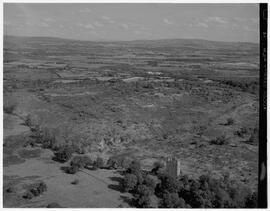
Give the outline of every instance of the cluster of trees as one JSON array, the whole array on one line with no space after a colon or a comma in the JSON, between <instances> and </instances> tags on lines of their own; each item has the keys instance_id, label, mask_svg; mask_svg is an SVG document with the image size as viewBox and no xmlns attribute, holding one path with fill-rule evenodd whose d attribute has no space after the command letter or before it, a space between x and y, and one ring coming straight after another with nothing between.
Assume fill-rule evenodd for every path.
<instances>
[{"instance_id":1,"label":"cluster of trees","mask_svg":"<svg viewBox=\"0 0 270 211\"><path fill-rule=\"evenodd\" d=\"M228 80L225 80L221 81L221 82L227 85L232 86L232 87L237 88L245 92L249 92L253 94L258 94L259 88L259 82L257 81L244 81Z\"/></svg>"},{"instance_id":2,"label":"cluster of trees","mask_svg":"<svg viewBox=\"0 0 270 211\"><path fill-rule=\"evenodd\" d=\"M47 191L47 185L43 182L42 181L31 185L28 189L23 196L23 198L28 199L32 199L32 198L40 195L44 192Z\"/></svg>"},{"instance_id":3,"label":"cluster of trees","mask_svg":"<svg viewBox=\"0 0 270 211\"><path fill-rule=\"evenodd\" d=\"M227 176L218 179L214 178L209 175L203 175L196 179L190 178L187 176L182 176L175 178L162 171L162 165L156 165L151 172L146 172L141 170L139 162L133 161L130 166L125 172L125 175L122 184L124 190L133 194L135 199L135 206L147 208L149 207L170 208L253 208L257 207L257 196L256 192L252 192L249 188L231 179Z\"/></svg>"},{"instance_id":4,"label":"cluster of trees","mask_svg":"<svg viewBox=\"0 0 270 211\"><path fill-rule=\"evenodd\" d=\"M210 141L210 144L217 145L224 145L228 144L228 141L225 135L220 135L222 136L217 136L216 138Z\"/></svg>"},{"instance_id":5,"label":"cluster of trees","mask_svg":"<svg viewBox=\"0 0 270 211\"><path fill-rule=\"evenodd\" d=\"M132 161L133 160L129 158L124 156L113 156L109 158L107 162L107 167L110 169L117 169L121 168L126 169L128 168Z\"/></svg>"},{"instance_id":6,"label":"cluster of trees","mask_svg":"<svg viewBox=\"0 0 270 211\"><path fill-rule=\"evenodd\" d=\"M70 165L70 166L66 168L66 173L73 174L77 173L80 169L89 168L91 167L91 169L95 170L99 168L103 168L105 165L104 166L104 161L101 157L97 157L97 159L96 160L92 160L89 156L83 155L85 156L76 156L71 160Z\"/></svg>"}]
</instances>

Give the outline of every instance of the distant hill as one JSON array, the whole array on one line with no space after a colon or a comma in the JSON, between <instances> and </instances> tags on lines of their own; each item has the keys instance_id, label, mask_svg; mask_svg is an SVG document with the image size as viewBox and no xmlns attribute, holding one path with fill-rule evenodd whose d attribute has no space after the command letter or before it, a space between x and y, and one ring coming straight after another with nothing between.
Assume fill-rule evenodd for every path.
<instances>
[{"instance_id":1,"label":"distant hill","mask_svg":"<svg viewBox=\"0 0 270 211\"><path fill-rule=\"evenodd\" d=\"M138 47L171 48L176 48L185 47L197 49L224 49L235 50L239 49L244 50L250 50L252 49L259 50L259 44L255 43L241 42L229 42L213 41L198 39L172 39L150 40L144 40L122 41L88 41L74 40L62 38L54 37L26 37L16 36L4 35L4 42L34 42L49 43L53 44L54 42L57 43L61 42L66 43L64 42L70 43L74 42L75 43L82 43L86 45L89 44L118 44L134 46Z\"/></svg>"}]
</instances>

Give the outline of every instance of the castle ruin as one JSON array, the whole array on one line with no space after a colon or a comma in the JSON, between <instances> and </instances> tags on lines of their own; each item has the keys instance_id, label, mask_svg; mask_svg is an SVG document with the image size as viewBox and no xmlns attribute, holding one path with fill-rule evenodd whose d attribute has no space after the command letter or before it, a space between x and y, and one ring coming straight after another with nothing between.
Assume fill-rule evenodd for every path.
<instances>
[{"instance_id":1,"label":"castle ruin","mask_svg":"<svg viewBox=\"0 0 270 211\"><path fill-rule=\"evenodd\" d=\"M178 158L172 157L168 157L166 161L166 173L173 177L178 177L180 174L181 173L181 169L180 160L176 159Z\"/></svg>"}]
</instances>

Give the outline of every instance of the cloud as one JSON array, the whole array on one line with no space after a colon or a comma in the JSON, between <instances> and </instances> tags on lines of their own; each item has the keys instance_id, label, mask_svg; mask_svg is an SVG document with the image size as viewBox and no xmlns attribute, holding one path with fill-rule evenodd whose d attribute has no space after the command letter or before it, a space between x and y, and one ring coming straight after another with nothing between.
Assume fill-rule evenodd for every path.
<instances>
[{"instance_id":1,"label":"cloud","mask_svg":"<svg viewBox=\"0 0 270 211\"><path fill-rule=\"evenodd\" d=\"M48 23L44 22L40 22L38 25L41 27L46 27L46 28L50 26Z\"/></svg>"},{"instance_id":2,"label":"cloud","mask_svg":"<svg viewBox=\"0 0 270 211\"><path fill-rule=\"evenodd\" d=\"M91 24L87 24L86 23L85 28L90 29L95 29L95 27Z\"/></svg>"},{"instance_id":3,"label":"cloud","mask_svg":"<svg viewBox=\"0 0 270 211\"><path fill-rule=\"evenodd\" d=\"M123 23L119 25L121 26L121 27L125 29L128 29L129 27L127 24Z\"/></svg>"},{"instance_id":4,"label":"cloud","mask_svg":"<svg viewBox=\"0 0 270 211\"><path fill-rule=\"evenodd\" d=\"M79 12L82 13L91 13L93 11L91 9L87 8L82 8L84 9L80 9Z\"/></svg>"},{"instance_id":5,"label":"cloud","mask_svg":"<svg viewBox=\"0 0 270 211\"><path fill-rule=\"evenodd\" d=\"M42 20L45 22L54 22L54 19L50 18L43 18Z\"/></svg>"},{"instance_id":6,"label":"cloud","mask_svg":"<svg viewBox=\"0 0 270 211\"><path fill-rule=\"evenodd\" d=\"M134 34L138 35L142 34L142 32L138 30L136 30L135 29Z\"/></svg>"},{"instance_id":7,"label":"cloud","mask_svg":"<svg viewBox=\"0 0 270 211\"><path fill-rule=\"evenodd\" d=\"M79 22L75 24L77 25L76 26L83 28L90 29L95 29L95 27L90 23L82 24L84 23Z\"/></svg>"},{"instance_id":8,"label":"cloud","mask_svg":"<svg viewBox=\"0 0 270 211\"><path fill-rule=\"evenodd\" d=\"M163 24L164 23L167 25L173 25L174 23L166 18L164 18L163 20Z\"/></svg>"},{"instance_id":9,"label":"cloud","mask_svg":"<svg viewBox=\"0 0 270 211\"><path fill-rule=\"evenodd\" d=\"M107 16L102 16L101 18L106 21L112 24L115 23L116 23L113 19Z\"/></svg>"},{"instance_id":10,"label":"cloud","mask_svg":"<svg viewBox=\"0 0 270 211\"><path fill-rule=\"evenodd\" d=\"M208 28L209 27L206 23L202 22L198 22L195 26L204 28Z\"/></svg>"},{"instance_id":11,"label":"cloud","mask_svg":"<svg viewBox=\"0 0 270 211\"><path fill-rule=\"evenodd\" d=\"M207 17L205 20L206 22L211 23L223 24L227 24L228 22L225 18L216 16L212 17Z\"/></svg>"},{"instance_id":12,"label":"cloud","mask_svg":"<svg viewBox=\"0 0 270 211\"><path fill-rule=\"evenodd\" d=\"M103 25L103 24L97 21L96 21L92 24L97 27L102 27Z\"/></svg>"}]
</instances>

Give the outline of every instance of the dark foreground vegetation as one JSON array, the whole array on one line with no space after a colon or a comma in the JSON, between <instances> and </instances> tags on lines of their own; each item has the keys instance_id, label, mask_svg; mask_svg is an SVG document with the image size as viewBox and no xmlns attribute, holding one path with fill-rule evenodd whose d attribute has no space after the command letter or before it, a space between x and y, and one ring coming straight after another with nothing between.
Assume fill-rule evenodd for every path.
<instances>
[{"instance_id":1,"label":"dark foreground vegetation","mask_svg":"<svg viewBox=\"0 0 270 211\"><path fill-rule=\"evenodd\" d=\"M186 175L182 175L176 178L168 175L164 169L164 164L160 162L155 163L152 170L150 172L141 169L140 162L126 157L112 157L107 161L106 165L101 157L99 157L95 160L91 160L87 155L73 157L66 169L66 173L74 174L83 169L86 168L93 170L98 168L117 169L124 175L120 182L121 189L125 192L131 193L134 197L130 205L140 208L253 208L257 207L257 193L250 190L250 188L230 178L229 175L225 175L221 178L215 178L208 174L206 175L202 175L198 178L192 178ZM74 184L78 184L77 180Z\"/></svg>"},{"instance_id":2,"label":"dark foreground vegetation","mask_svg":"<svg viewBox=\"0 0 270 211\"><path fill-rule=\"evenodd\" d=\"M247 187L231 179L227 176L220 178L214 178L209 175L203 175L196 179L191 178L185 175L175 178L166 174L166 172L161 171L156 174L152 174L148 172L142 171L139 167L139 163L135 162L129 167L125 173L124 179L122 183L124 190L133 194L135 198L134 203L136 207L140 207L147 208L151 207L168 208L253 208L257 207L257 193L252 191Z\"/></svg>"}]
</instances>

